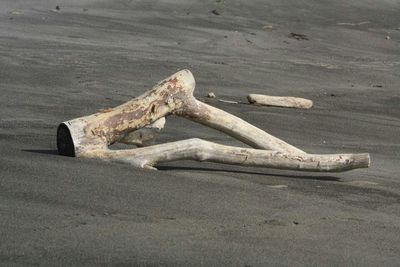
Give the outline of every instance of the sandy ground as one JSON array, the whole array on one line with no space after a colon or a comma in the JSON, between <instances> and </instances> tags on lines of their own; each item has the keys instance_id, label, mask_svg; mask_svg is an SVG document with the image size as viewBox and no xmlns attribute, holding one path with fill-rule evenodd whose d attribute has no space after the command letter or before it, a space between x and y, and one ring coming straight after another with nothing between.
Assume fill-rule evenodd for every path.
<instances>
[{"instance_id":1,"label":"sandy ground","mask_svg":"<svg viewBox=\"0 0 400 267\"><path fill-rule=\"evenodd\" d=\"M71 1L29 0L0 0L0 266L82 265L155 266L398 266L400 259L400 137L400 4L398 0L310 1L287 0L243 1L170 1L77 0ZM191 69L197 80L196 98L239 116L261 128L311 153L370 152L372 159L372 167L339 174L315 174L186 161L163 164L158 172L136 169L128 165L57 156L55 130L59 122L95 112L100 109L120 104L150 88L158 81L183 68ZM205 97L210 90L223 99L245 102L247 93L300 96L314 100L315 106L310 110L282 109L223 103ZM179 118L168 117L166 130L157 142L197 137L225 144L242 145L236 141L218 132ZM309 40L296 40L287 36L292 32L306 34ZM58 4L61 10L53 11Z\"/></svg>"}]
</instances>

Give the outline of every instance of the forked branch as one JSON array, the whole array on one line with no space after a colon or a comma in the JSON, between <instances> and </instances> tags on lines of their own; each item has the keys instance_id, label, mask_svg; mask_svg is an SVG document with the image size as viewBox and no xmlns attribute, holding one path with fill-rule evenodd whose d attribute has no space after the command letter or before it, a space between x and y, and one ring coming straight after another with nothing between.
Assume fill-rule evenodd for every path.
<instances>
[{"instance_id":1,"label":"forked branch","mask_svg":"<svg viewBox=\"0 0 400 267\"><path fill-rule=\"evenodd\" d=\"M262 166L271 168L312 171L345 171L351 169L369 167L369 154L363 154L311 155L271 135L233 115L196 100L193 95L195 84L194 78L190 71L183 70L160 82L154 88L142 95L117 107L91 115L64 122L58 127L57 142L59 154L71 156L97 158L127 162L140 167L152 168L156 164L161 162L187 159L253 166ZM226 146L198 139L192 139L151 146L147 146L153 138L163 127L165 122L164 117L171 114L181 116L223 132L249 145L255 149ZM119 142L147 147L124 150L109 150L108 146L115 142Z\"/></svg>"},{"instance_id":2,"label":"forked branch","mask_svg":"<svg viewBox=\"0 0 400 267\"><path fill-rule=\"evenodd\" d=\"M126 162L138 167L154 169L154 166L159 163L180 160L190 160L205 161L228 164L273 168L274 169L283 169L303 171L328 172L338 172L358 168L364 168L369 166L369 154L343 154L321 155L303 154L299 155L287 154L276 151L246 148L237 147L222 145L196 138L184 140L134 149L118 150L95 150L85 155L88 157L106 159L112 161Z\"/></svg>"}]
</instances>

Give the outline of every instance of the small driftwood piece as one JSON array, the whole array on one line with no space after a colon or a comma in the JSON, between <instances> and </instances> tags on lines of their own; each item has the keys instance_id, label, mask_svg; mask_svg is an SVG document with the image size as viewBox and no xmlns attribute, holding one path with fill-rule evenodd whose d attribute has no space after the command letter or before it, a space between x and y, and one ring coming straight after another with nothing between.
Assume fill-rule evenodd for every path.
<instances>
[{"instance_id":1,"label":"small driftwood piece","mask_svg":"<svg viewBox=\"0 0 400 267\"><path fill-rule=\"evenodd\" d=\"M105 160L126 162L139 167L153 169L157 163L187 159L192 160L205 161L293 170L334 172L345 171L352 169L368 167L370 162L369 154L345 154L317 155L309 154L271 135L233 115L201 102L194 98L193 93L195 81L190 71L183 70L158 83L155 87L142 95L119 106L91 115L64 122L59 125L57 133L57 142L58 150L61 155L91 158L99 158ZM222 145L198 139L191 139L168 143L148 146L157 133L164 127L165 117L172 114L183 117L223 132L247 144L254 148L243 148ZM138 148L119 150L111 150L107 147L116 142L138 145L143 147Z\"/></svg>"},{"instance_id":2,"label":"small driftwood piece","mask_svg":"<svg viewBox=\"0 0 400 267\"><path fill-rule=\"evenodd\" d=\"M279 96L273 96L257 94L249 94L247 97L249 103L254 104L269 106L286 107L295 108L308 109L312 107L313 106L313 102L311 100L302 98L295 97Z\"/></svg>"}]
</instances>

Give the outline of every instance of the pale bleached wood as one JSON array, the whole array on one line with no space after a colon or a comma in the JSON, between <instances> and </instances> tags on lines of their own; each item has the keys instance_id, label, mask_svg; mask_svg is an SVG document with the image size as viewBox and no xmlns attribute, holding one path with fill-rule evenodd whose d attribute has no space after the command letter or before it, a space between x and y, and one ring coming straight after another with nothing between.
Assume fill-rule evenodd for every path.
<instances>
[{"instance_id":1,"label":"pale bleached wood","mask_svg":"<svg viewBox=\"0 0 400 267\"><path fill-rule=\"evenodd\" d=\"M312 107L313 105L313 101L306 99L297 97L281 96L273 96L257 94L249 94L247 97L249 103L254 104L270 106L285 107L295 108L308 109Z\"/></svg>"},{"instance_id":2,"label":"pale bleached wood","mask_svg":"<svg viewBox=\"0 0 400 267\"><path fill-rule=\"evenodd\" d=\"M185 107L176 114L179 115L204 125L218 130L225 133L246 144L254 148L261 149L266 149L293 154L304 154L307 153L287 143L280 139L275 137L247 122L229 113L209 105L197 100L195 100L191 105Z\"/></svg>"},{"instance_id":3,"label":"pale bleached wood","mask_svg":"<svg viewBox=\"0 0 400 267\"><path fill-rule=\"evenodd\" d=\"M134 99L114 108L104 110L95 114L71 120L60 124L57 135L57 144L60 155L95 158L128 162L136 166L150 168L156 164L162 162L186 159L244 165L296 170L315 171L342 171L369 166L369 154L311 155L269 134L233 115L196 100L193 96L195 81L190 71L183 70L158 83L153 89ZM171 114L175 114L221 131L257 149L224 146L198 139L192 139L164 144L133 149L123 150L109 150L108 146L115 142L122 142L132 144L137 144L137 139L143 139L139 145L147 145L147 139L140 135L148 124L148 129L161 129L163 125L156 125L166 123L161 119Z\"/></svg>"},{"instance_id":4,"label":"pale bleached wood","mask_svg":"<svg viewBox=\"0 0 400 267\"><path fill-rule=\"evenodd\" d=\"M109 145L117 142L122 139L129 133L152 123L157 120L170 114L174 111L179 109L194 99L193 92L195 85L195 81L192 74L189 70L183 70L175 74L160 82L150 90L140 96L129 101L119 106L91 115L64 122L58 127L58 139L57 141L59 153L63 155L74 156L84 156L87 151L98 149L105 149ZM73 147L68 146L71 142L63 140L61 136L73 140Z\"/></svg>"},{"instance_id":5,"label":"pale bleached wood","mask_svg":"<svg viewBox=\"0 0 400 267\"><path fill-rule=\"evenodd\" d=\"M222 131L256 148L261 148L290 153L306 153L289 144L228 113L200 102L194 98L193 94L195 83L192 73L188 70L182 70L160 82L151 90L136 98L114 108L110 108L98 113L64 122L60 126L58 130L58 146L60 154L71 156L83 156L88 151L100 148L104 150L108 146L123 139L126 135L163 117L174 114L194 120ZM70 135L72 146L65 146L68 142L59 137Z\"/></svg>"},{"instance_id":6,"label":"pale bleached wood","mask_svg":"<svg viewBox=\"0 0 400 267\"><path fill-rule=\"evenodd\" d=\"M126 134L122 139L118 141L118 142L131 145L135 145L139 147L146 146L148 146L154 144L154 140L156 137L164 127L166 121L164 117L163 117L144 127Z\"/></svg>"},{"instance_id":7,"label":"pale bleached wood","mask_svg":"<svg viewBox=\"0 0 400 267\"><path fill-rule=\"evenodd\" d=\"M120 150L105 150L93 151L85 156L96 158L100 157L112 161L126 162L138 167L154 169L154 166L159 163L180 160L188 160L207 161L227 164L251 166L303 171L326 172L340 172L358 168L365 168L369 166L370 162L369 154L339 154L317 155L307 154L299 155L287 154L277 151L263 150L222 145L199 139L194 138L185 140L157 145L134 149Z\"/></svg>"}]
</instances>

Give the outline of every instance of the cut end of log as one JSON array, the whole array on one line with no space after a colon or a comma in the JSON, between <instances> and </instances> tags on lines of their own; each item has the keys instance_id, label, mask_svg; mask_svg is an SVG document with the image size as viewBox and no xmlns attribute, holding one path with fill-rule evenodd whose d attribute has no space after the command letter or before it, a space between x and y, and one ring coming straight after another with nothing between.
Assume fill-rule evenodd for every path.
<instances>
[{"instance_id":1,"label":"cut end of log","mask_svg":"<svg viewBox=\"0 0 400 267\"><path fill-rule=\"evenodd\" d=\"M75 157L75 148L74 144L69 128L63 123L62 123L58 126L57 133L57 145L58 153L61 155L66 156Z\"/></svg>"}]
</instances>

